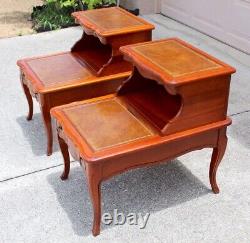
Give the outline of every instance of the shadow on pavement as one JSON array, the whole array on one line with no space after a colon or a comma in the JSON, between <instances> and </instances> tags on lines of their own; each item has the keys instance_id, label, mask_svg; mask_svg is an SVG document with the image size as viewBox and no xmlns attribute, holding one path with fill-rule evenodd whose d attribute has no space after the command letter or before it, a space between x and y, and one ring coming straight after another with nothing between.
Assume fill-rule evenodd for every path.
<instances>
[{"instance_id":1,"label":"shadow on pavement","mask_svg":"<svg viewBox=\"0 0 250 243\"><path fill-rule=\"evenodd\" d=\"M228 130L229 132L228 134L231 136L243 146L246 148L250 148L250 112L246 112L232 117L232 126L229 126Z\"/></svg>"},{"instance_id":2,"label":"shadow on pavement","mask_svg":"<svg viewBox=\"0 0 250 243\"><path fill-rule=\"evenodd\" d=\"M133 170L115 177L102 183L102 213L109 213L114 216L114 208L119 212L123 212L126 216L129 213L142 213L143 216L147 213L153 213L168 208L176 206L183 203L202 196L211 192L198 178L196 178L178 159L171 162L158 165L151 167L147 167ZM57 199L71 221L73 228L76 234L82 236L91 234L92 224L92 206L89 195L85 176L80 166L72 168L68 181L62 181L59 179L60 173L54 173L47 176L47 180L52 186L57 195ZM101 230L115 226L113 225L107 226L102 224Z\"/></svg>"},{"instance_id":3,"label":"shadow on pavement","mask_svg":"<svg viewBox=\"0 0 250 243\"><path fill-rule=\"evenodd\" d=\"M33 117L31 121L27 121L25 116L18 117L16 120L19 125L21 128L24 135L27 139L31 146L32 151L34 155L38 156L42 156L46 154L47 142L47 138L44 126L41 115L40 113L37 113L33 115ZM59 148L56 136L55 124L52 121L53 129L53 152L59 151Z\"/></svg>"}]
</instances>

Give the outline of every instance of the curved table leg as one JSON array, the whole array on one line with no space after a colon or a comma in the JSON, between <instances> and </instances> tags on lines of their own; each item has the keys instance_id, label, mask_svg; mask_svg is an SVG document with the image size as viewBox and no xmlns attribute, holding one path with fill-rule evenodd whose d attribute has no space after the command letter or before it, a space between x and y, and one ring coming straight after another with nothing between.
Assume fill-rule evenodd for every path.
<instances>
[{"instance_id":1,"label":"curved table leg","mask_svg":"<svg viewBox=\"0 0 250 243\"><path fill-rule=\"evenodd\" d=\"M51 120L50 111L46 106L42 106L40 105L42 115L46 132L47 134L47 156L50 156L52 154L53 138L52 127Z\"/></svg>"},{"instance_id":2,"label":"curved table leg","mask_svg":"<svg viewBox=\"0 0 250 243\"><path fill-rule=\"evenodd\" d=\"M27 116L26 118L29 122L32 118L33 114L33 102L32 97L28 88L26 84L25 85L23 81L24 77L24 75L21 71L20 75L20 79L22 87L23 87L24 93L26 97L29 107L29 111Z\"/></svg>"},{"instance_id":3,"label":"curved table leg","mask_svg":"<svg viewBox=\"0 0 250 243\"><path fill-rule=\"evenodd\" d=\"M216 177L217 170L220 163L225 153L226 148L227 144L226 128L224 128L219 131L219 132L217 147L213 149L212 157L210 165L209 176L211 186L214 193L217 194L219 193L219 188L217 184Z\"/></svg>"},{"instance_id":4,"label":"curved table leg","mask_svg":"<svg viewBox=\"0 0 250 243\"><path fill-rule=\"evenodd\" d=\"M58 140L62 155L63 155L64 163L64 170L60 178L63 180L69 179L68 178L68 177L70 169L70 158L68 150L68 146L62 138L58 135Z\"/></svg>"},{"instance_id":5,"label":"curved table leg","mask_svg":"<svg viewBox=\"0 0 250 243\"><path fill-rule=\"evenodd\" d=\"M94 218L92 232L93 235L96 236L100 234L101 213L101 193L100 188L101 186L100 167L97 166L99 165L94 165L92 166L86 165L86 171L88 183L89 190L92 202L93 209L94 213Z\"/></svg>"}]
</instances>

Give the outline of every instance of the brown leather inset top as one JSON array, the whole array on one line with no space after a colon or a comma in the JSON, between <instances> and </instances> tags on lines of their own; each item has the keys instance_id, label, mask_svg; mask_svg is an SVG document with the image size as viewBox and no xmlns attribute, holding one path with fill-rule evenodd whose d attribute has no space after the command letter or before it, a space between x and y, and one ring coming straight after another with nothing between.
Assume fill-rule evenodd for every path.
<instances>
[{"instance_id":1,"label":"brown leather inset top","mask_svg":"<svg viewBox=\"0 0 250 243\"><path fill-rule=\"evenodd\" d=\"M150 61L163 70L169 73L171 76L176 77L201 71L215 69L221 67L221 65L212 60L189 48L180 43L172 40L165 42L148 44L135 47L132 49L141 54L145 59Z\"/></svg>"},{"instance_id":2,"label":"brown leather inset top","mask_svg":"<svg viewBox=\"0 0 250 243\"><path fill-rule=\"evenodd\" d=\"M81 64L70 52L66 53L38 58L28 60L27 63L31 69L36 75L39 79L44 87L54 87L57 85L62 85L79 82L79 80L84 80L88 81L89 79L94 77L88 69L82 64Z\"/></svg>"},{"instance_id":3,"label":"brown leather inset top","mask_svg":"<svg viewBox=\"0 0 250 243\"><path fill-rule=\"evenodd\" d=\"M135 32L142 30L151 30L155 27L141 18L133 15L127 11L122 9L118 7L113 7L111 8L105 8L86 11L82 11L76 12L72 14L80 24L81 24L85 27L90 29L95 32L99 35L105 37L119 34Z\"/></svg>"},{"instance_id":4,"label":"brown leather inset top","mask_svg":"<svg viewBox=\"0 0 250 243\"><path fill-rule=\"evenodd\" d=\"M93 103L81 104L76 105L72 106L65 106L62 108L64 113L68 120L74 127L80 135L89 145L94 151L100 150L114 146L128 143L154 135L154 131L144 122L139 119L131 113L119 102L118 98L114 98L112 99L108 99Z\"/></svg>"},{"instance_id":5,"label":"brown leather inset top","mask_svg":"<svg viewBox=\"0 0 250 243\"><path fill-rule=\"evenodd\" d=\"M81 58L81 55L77 55L77 53L71 52L62 53L45 56L30 58L23 59L18 61L17 63L25 74L25 78L32 84L32 88L33 92L45 93L57 90L65 89L78 86L87 85L91 83L100 82L111 79L118 79L125 78L129 76L130 72L123 72L115 74L110 74L106 76L96 76L84 62Z\"/></svg>"},{"instance_id":6,"label":"brown leather inset top","mask_svg":"<svg viewBox=\"0 0 250 243\"><path fill-rule=\"evenodd\" d=\"M213 57L183 41L177 38L169 38L171 39L160 40L156 41L125 46L120 48L121 52L125 55L125 59L131 62L141 70L143 70L143 75L148 78L160 81L168 85L179 84L186 82L191 82L194 80L216 76L223 74L227 74L235 72L235 69Z\"/></svg>"}]
</instances>

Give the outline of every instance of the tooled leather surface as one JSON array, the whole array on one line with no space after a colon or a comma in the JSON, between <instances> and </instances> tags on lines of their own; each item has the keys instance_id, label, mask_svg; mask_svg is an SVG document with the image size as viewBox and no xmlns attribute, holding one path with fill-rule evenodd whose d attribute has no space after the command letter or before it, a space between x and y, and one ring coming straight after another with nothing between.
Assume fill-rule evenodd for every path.
<instances>
[{"instance_id":1,"label":"tooled leather surface","mask_svg":"<svg viewBox=\"0 0 250 243\"><path fill-rule=\"evenodd\" d=\"M28 60L27 63L31 69L36 75L40 80L44 87L55 87L58 85L60 86L64 84L77 83L83 80L88 80L93 76L89 70L84 66L78 62L76 58L70 53L61 54L50 56L39 58ZM61 68L65 66L67 68Z\"/></svg>"},{"instance_id":2,"label":"tooled leather surface","mask_svg":"<svg viewBox=\"0 0 250 243\"><path fill-rule=\"evenodd\" d=\"M108 8L100 11L90 11L84 12L84 17L85 17L96 25L100 27L101 29L111 31L115 29L127 28L137 26L144 25L144 23L138 18L131 17L131 16L125 13L118 8ZM105 21L102 20L105 19Z\"/></svg>"},{"instance_id":3,"label":"tooled leather surface","mask_svg":"<svg viewBox=\"0 0 250 243\"><path fill-rule=\"evenodd\" d=\"M138 119L125 108L115 99L106 100L89 104L69 107L63 110L64 113L80 134L95 151L122 144L127 143L153 135L153 131L144 123Z\"/></svg>"},{"instance_id":4,"label":"tooled leather surface","mask_svg":"<svg viewBox=\"0 0 250 243\"><path fill-rule=\"evenodd\" d=\"M222 66L221 65L210 59L189 48L188 48L174 40L168 40L170 41L160 42L144 45L137 46L132 49L154 64L174 77L182 76L184 75L202 71L216 69ZM166 55L162 55L163 52ZM192 65L189 64L192 63Z\"/></svg>"}]
</instances>

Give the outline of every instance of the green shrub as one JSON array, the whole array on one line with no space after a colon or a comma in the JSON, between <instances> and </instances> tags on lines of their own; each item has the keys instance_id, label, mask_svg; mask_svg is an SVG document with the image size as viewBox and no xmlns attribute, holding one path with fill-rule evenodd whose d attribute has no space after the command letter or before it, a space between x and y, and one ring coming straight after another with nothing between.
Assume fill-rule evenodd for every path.
<instances>
[{"instance_id":1,"label":"green shrub","mask_svg":"<svg viewBox=\"0 0 250 243\"><path fill-rule=\"evenodd\" d=\"M56 8L77 8L78 4L77 2L79 1L76 0L46 0L46 3L49 4L54 4L58 7Z\"/></svg>"},{"instance_id":2,"label":"green shrub","mask_svg":"<svg viewBox=\"0 0 250 243\"><path fill-rule=\"evenodd\" d=\"M33 14L32 15L33 23L33 27L36 31L40 32L42 31L53 30L62 28L74 25L74 20L71 16L71 12L78 10L77 5L73 4L73 0L46 0L45 5L39 8L34 8Z\"/></svg>"},{"instance_id":3,"label":"green shrub","mask_svg":"<svg viewBox=\"0 0 250 243\"><path fill-rule=\"evenodd\" d=\"M109 5L116 4L116 0L82 0L83 4L86 4L89 10L90 9L94 9L92 8L100 7L104 5Z\"/></svg>"},{"instance_id":4,"label":"green shrub","mask_svg":"<svg viewBox=\"0 0 250 243\"><path fill-rule=\"evenodd\" d=\"M97 8L107 5L111 5L116 3L116 0L45 0L45 4L41 7L35 7L32 14L33 26L34 29L39 32L44 31L53 30L67 27L75 25L74 19L71 17L71 13L75 11L82 10Z\"/></svg>"}]
</instances>

